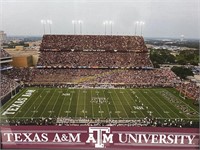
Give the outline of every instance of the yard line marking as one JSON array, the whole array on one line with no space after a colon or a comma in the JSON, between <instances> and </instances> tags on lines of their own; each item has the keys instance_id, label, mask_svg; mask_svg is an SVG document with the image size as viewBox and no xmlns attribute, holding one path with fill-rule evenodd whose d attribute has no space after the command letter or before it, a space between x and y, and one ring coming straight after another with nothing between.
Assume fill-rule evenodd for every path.
<instances>
[{"instance_id":1,"label":"yard line marking","mask_svg":"<svg viewBox=\"0 0 200 150\"><path fill-rule=\"evenodd\" d=\"M160 99L155 93L153 89L153 93L152 91L151 94L155 95L156 98L160 100L164 105L171 110L172 113L176 115L174 116L177 116L179 118L181 117L177 115L168 105L163 102L163 100L161 100ZM167 101L165 102L167 102L172 105L172 104ZM171 114L170 117L172 118ZM186 117L188 116L183 115ZM148 91L149 91L149 90L148 89ZM176 107L176 109L177 109L177 108Z\"/></svg>"},{"instance_id":2,"label":"yard line marking","mask_svg":"<svg viewBox=\"0 0 200 150\"><path fill-rule=\"evenodd\" d=\"M65 96L64 100L62 102L61 107L58 114L58 117L62 117L60 116L63 106L64 106L64 102L65 102L67 96ZM66 92L68 92L69 89L68 88ZM72 94L73 94L73 93L72 92Z\"/></svg>"},{"instance_id":3,"label":"yard line marking","mask_svg":"<svg viewBox=\"0 0 200 150\"><path fill-rule=\"evenodd\" d=\"M110 94L110 96L114 105L115 109L115 112L118 111L116 108L114 101L110 92L108 90L108 94ZM118 112L117 114L119 118L121 118Z\"/></svg>"},{"instance_id":4,"label":"yard line marking","mask_svg":"<svg viewBox=\"0 0 200 150\"><path fill-rule=\"evenodd\" d=\"M47 91L46 93L39 105L36 109L37 110L45 99L48 94ZM31 118L32 118L34 114L32 114ZM41 113L40 116L41 117L42 117ZM39 98L39 95L38 96Z\"/></svg>"},{"instance_id":5,"label":"yard line marking","mask_svg":"<svg viewBox=\"0 0 200 150\"><path fill-rule=\"evenodd\" d=\"M159 114L162 119L164 117L156 110L158 109L154 109L156 108L152 105L151 104L146 98L145 96L142 96L144 95L140 92L141 91L136 89L141 96L144 97L145 101L148 102L149 106L150 104L152 108Z\"/></svg>"},{"instance_id":6,"label":"yard line marking","mask_svg":"<svg viewBox=\"0 0 200 150\"><path fill-rule=\"evenodd\" d=\"M132 98L129 92L125 89L125 92L129 94L126 94L129 96L135 105L137 105L133 99ZM146 117L142 111L140 110L139 110L142 114L145 118ZM133 111L133 109L129 103L128 103L132 111ZM136 114L134 112L135 118L138 118ZM123 96L125 97L126 101L128 101L125 96L123 92Z\"/></svg>"},{"instance_id":7,"label":"yard line marking","mask_svg":"<svg viewBox=\"0 0 200 150\"><path fill-rule=\"evenodd\" d=\"M130 92L125 90L128 94L129 96L132 100L135 105L138 106L138 105L133 98L132 98L130 93L128 93ZM139 110L145 118L146 117L147 117L143 112L142 110ZM139 117L138 116L138 118L139 118Z\"/></svg>"},{"instance_id":8,"label":"yard line marking","mask_svg":"<svg viewBox=\"0 0 200 150\"><path fill-rule=\"evenodd\" d=\"M164 109L162 107L159 106L161 105L158 105L156 101L154 100L155 99L150 96L149 97L150 99L155 102L155 104L160 108L162 108L161 109L164 113ZM170 118L172 117L167 113L166 113L169 117ZM152 95L150 91L149 95ZM144 94L146 94L145 92ZM159 101L160 103L160 100Z\"/></svg>"},{"instance_id":9,"label":"yard line marking","mask_svg":"<svg viewBox=\"0 0 200 150\"><path fill-rule=\"evenodd\" d=\"M68 106L68 110L67 111L69 112L70 110L72 99L74 95L74 93L72 93L72 96L70 98L70 102ZM69 113L68 114L67 112L67 117L69 117Z\"/></svg>"},{"instance_id":10,"label":"yard line marking","mask_svg":"<svg viewBox=\"0 0 200 150\"><path fill-rule=\"evenodd\" d=\"M56 105L59 98L62 93L59 92L58 97L57 95L56 101L55 101L52 109L50 110L53 111L54 111L55 105ZM49 116L50 118L51 114L50 112ZM54 115L56 115L55 113Z\"/></svg>"},{"instance_id":11,"label":"yard line marking","mask_svg":"<svg viewBox=\"0 0 200 150\"><path fill-rule=\"evenodd\" d=\"M153 100L158 107L161 108L162 111L164 111L161 106L157 104L155 100L150 96L148 97L152 100ZM169 117L170 118L172 117L167 113L167 114ZM151 92L150 94L152 95ZM159 102L160 102L160 101L159 100Z\"/></svg>"},{"instance_id":12,"label":"yard line marking","mask_svg":"<svg viewBox=\"0 0 200 150\"><path fill-rule=\"evenodd\" d=\"M76 110L75 119L77 116L78 108L79 104L78 106L79 97L80 89L78 89L78 96L77 101Z\"/></svg>"},{"instance_id":13,"label":"yard line marking","mask_svg":"<svg viewBox=\"0 0 200 150\"><path fill-rule=\"evenodd\" d=\"M101 106L100 102L99 104L100 112L102 112ZM98 93L96 92L98 99L99 97L99 93L98 95L99 91ZM103 118L102 113L99 114L101 114L101 118Z\"/></svg>"},{"instance_id":14,"label":"yard line marking","mask_svg":"<svg viewBox=\"0 0 200 150\"><path fill-rule=\"evenodd\" d=\"M21 113L21 109L25 107L23 106L26 106L26 104L30 104L27 102L31 101L29 100L32 99L34 94L37 92L35 91L31 97L27 98L27 100L24 104L24 105L22 105L18 111L12 116L12 118L16 117L16 116L20 111ZM26 89L27 92L29 89ZM22 95L21 94L21 96L22 96ZM27 112L27 111L26 110L26 112ZM22 117L23 119L23 116Z\"/></svg>"},{"instance_id":15,"label":"yard line marking","mask_svg":"<svg viewBox=\"0 0 200 150\"><path fill-rule=\"evenodd\" d=\"M25 115L26 116L27 113L30 112L30 109L32 106L32 104L33 106L39 97L38 95L36 99L35 97L34 103L32 103L28 110L23 114L22 119ZM41 95L45 90L44 88L40 94ZM37 88L37 90L38 90L38 89Z\"/></svg>"},{"instance_id":16,"label":"yard line marking","mask_svg":"<svg viewBox=\"0 0 200 150\"><path fill-rule=\"evenodd\" d=\"M92 104L92 118L94 118L94 114L93 107L93 102ZM91 96L90 95L92 101L92 90L90 90Z\"/></svg>"},{"instance_id":17,"label":"yard line marking","mask_svg":"<svg viewBox=\"0 0 200 150\"><path fill-rule=\"evenodd\" d=\"M87 111L85 109L86 97L86 93L84 91L84 111ZM85 117L85 112L84 114L84 119Z\"/></svg>"},{"instance_id":18,"label":"yard line marking","mask_svg":"<svg viewBox=\"0 0 200 150\"><path fill-rule=\"evenodd\" d=\"M56 91L56 89L54 89L54 91L51 97L48 101L48 102L40 115L40 116L44 117L42 116L46 109L48 107L51 100Z\"/></svg>"},{"instance_id":19,"label":"yard line marking","mask_svg":"<svg viewBox=\"0 0 200 150\"><path fill-rule=\"evenodd\" d=\"M111 115L107 102L106 104L109 115L109 116L111 120ZM104 96L106 99L105 91L104 89L103 92Z\"/></svg>"},{"instance_id":20,"label":"yard line marking","mask_svg":"<svg viewBox=\"0 0 200 150\"><path fill-rule=\"evenodd\" d=\"M114 88L114 91L117 96L117 97L119 100L123 109L124 109L125 115L126 113L127 118L129 118L129 117L121 101Z\"/></svg>"},{"instance_id":21,"label":"yard line marking","mask_svg":"<svg viewBox=\"0 0 200 150\"><path fill-rule=\"evenodd\" d=\"M193 110L198 113L199 113L199 112L186 103L183 101L178 97L171 92L167 90L167 91L173 95L173 96L178 98L178 100L182 102ZM165 90L166 90L166 89L165 88Z\"/></svg>"},{"instance_id":22,"label":"yard line marking","mask_svg":"<svg viewBox=\"0 0 200 150\"><path fill-rule=\"evenodd\" d=\"M133 109L125 96L123 92L122 94L123 96L126 100L128 104L132 111L133 111ZM134 112L135 118L138 118L135 113ZM126 90L125 88L125 92L127 92ZM133 102L132 98L131 99ZM128 93L128 94L129 94L130 93Z\"/></svg>"}]
</instances>

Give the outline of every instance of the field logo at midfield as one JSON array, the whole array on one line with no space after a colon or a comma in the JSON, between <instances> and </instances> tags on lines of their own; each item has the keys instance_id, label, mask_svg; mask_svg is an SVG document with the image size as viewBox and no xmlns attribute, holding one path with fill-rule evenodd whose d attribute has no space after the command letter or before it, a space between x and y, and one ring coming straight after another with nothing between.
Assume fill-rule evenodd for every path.
<instances>
[{"instance_id":1,"label":"field logo at midfield","mask_svg":"<svg viewBox=\"0 0 200 150\"><path fill-rule=\"evenodd\" d=\"M91 143L91 142L95 144L95 148L105 148L105 144L108 143L113 143L113 134L107 134L110 133L110 127L89 127L89 136L86 142L87 143ZM94 134L96 134L96 141L94 135Z\"/></svg>"}]
</instances>

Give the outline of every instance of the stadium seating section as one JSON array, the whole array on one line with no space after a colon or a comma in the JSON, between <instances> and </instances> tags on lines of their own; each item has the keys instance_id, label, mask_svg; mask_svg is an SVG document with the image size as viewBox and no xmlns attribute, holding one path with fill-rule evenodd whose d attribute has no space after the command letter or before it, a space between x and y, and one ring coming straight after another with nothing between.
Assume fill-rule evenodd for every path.
<instances>
[{"instance_id":1,"label":"stadium seating section","mask_svg":"<svg viewBox=\"0 0 200 150\"><path fill-rule=\"evenodd\" d=\"M12 78L21 81L30 85L38 84L55 85L62 84L69 85L73 84L80 85L100 85L104 84L118 86L120 85L132 87L174 87L182 81L169 69L154 69L150 59L148 51L143 38L139 36L120 36L86 35L44 35L41 45L40 51L40 55L37 68L14 68L11 70L7 70L2 73ZM194 98L198 98L198 94L194 94ZM7 54L3 52L0 56ZM187 87L187 90L194 91Z\"/></svg>"}]
</instances>

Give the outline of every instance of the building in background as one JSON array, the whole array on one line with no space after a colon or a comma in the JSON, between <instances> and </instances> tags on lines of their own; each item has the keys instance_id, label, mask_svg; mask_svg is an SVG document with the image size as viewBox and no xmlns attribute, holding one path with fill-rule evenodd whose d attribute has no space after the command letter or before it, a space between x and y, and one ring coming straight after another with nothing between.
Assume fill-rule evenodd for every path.
<instances>
[{"instance_id":1,"label":"building in background","mask_svg":"<svg viewBox=\"0 0 200 150\"><path fill-rule=\"evenodd\" d=\"M12 60L11 65L14 67L31 67L36 65L37 64L38 56L38 51L36 50L16 50L15 48L13 49L4 49L12 56Z\"/></svg>"},{"instance_id":2,"label":"building in background","mask_svg":"<svg viewBox=\"0 0 200 150\"><path fill-rule=\"evenodd\" d=\"M33 62L32 55L22 55L20 56L15 56L13 57L13 61L11 63L12 66L17 67L29 67L33 66Z\"/></svg>"},{"instance_id":3,"label":"building in background","mask_svg":"<svg viewBox=\"0 0 200 150\"><path fill-rule=\"evenodd\" d=\"M4 43L8 42L7 41L7 36L5 32L4 31L0 31L0 46Z\"/></svg>"},{"instance_id":4,"label":"building in background","mask_svg":"<svg viewBox=\"0 0 200 150\"><path fill-rule=\"evenodd\" d=\"M24 50L24 46L15 46L15 50L18 51L23 51Z\"/></svg>"}]
</instances>

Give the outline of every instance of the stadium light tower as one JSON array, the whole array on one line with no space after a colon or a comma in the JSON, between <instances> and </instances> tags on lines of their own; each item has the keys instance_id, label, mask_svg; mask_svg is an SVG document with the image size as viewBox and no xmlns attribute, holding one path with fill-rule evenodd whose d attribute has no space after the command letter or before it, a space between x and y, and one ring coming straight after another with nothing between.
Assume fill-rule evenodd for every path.
<instances>
[{"instance_id":1,"label":"stadium light tower","mask_svg":"<svg viewBox=\"0 0 200 150\"><path fill-rule=\"evenodd\" d=\"M72 20L73 27L74 35L76 34L76 26L77 20Z\"/></svg>"},{"instance_id":2,"label":"stadium light tower","mask_svg":"<svg viewBox=\"0 0 200 150\"><path fill-rule=\"evenodd\" d=\"M107 29L106 26L107 28L108 21L104 21L103 23L104 27L104 32L106 36Z\"/></svg>"},{"instance_id":3,"label":"stadium light tower","mask_svg":"<svg viewBox=\"0 0 200 150\"><path fill-rule=\"evenodd\" d=\"M83 21L82 20L78 20L78 22L80 29L80 33L82 36L82 29Z\"/></svg>"},{"instance_id":4,"label":"stadium light tower","mask_svg":"<svg viewBox=\"0 0 200 150\"><path fill-rule=\"evenodd\" d=\"M52 20L47 20L47 24L49 24L49 27L50 33L51 35L51 30Z\"/></svg>"},{"instance_id":5,"label":"stadium light tower","mask_svg":"<svg viewBox=\"0 0 200 150\"><path fill-rule=\"evenodd\" d=\"M141 37L143 34L143 27L145 23L146 22L140 21L141 31Z\"/></svg>"},{"instance_id":6,"label":"stadium light tower","mask_svg":"<svg viewBox=\"0 0 200 150\"><path fill-rule=\"evenodd\" d=\"M137 35L137 28L139 24L139 21L136 21L135 24L135 35Z\"/></svg>"},{"instance_id":7,"label":"stadium light tower","mask_svg":"<svg viewBox=\"0 0 200 150\"><path fill-rule=\"evenodd\" d=\"M43 20L42 18L41 23L43 25L44 35L45 33L45 28L46 20Z\"/></svg>"},{"instance_id":8,"label":"stadium light tower","mask_svg":"<svg viewBox=\"0 0 200 150\"><path fill-rule=\"evenodd\" d=\"M112 34L112 29L114 22L113 21L109 21L109 23L111 31L111 36Z\"/></svg>"}]
</instances>

